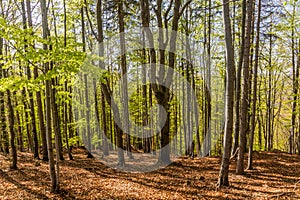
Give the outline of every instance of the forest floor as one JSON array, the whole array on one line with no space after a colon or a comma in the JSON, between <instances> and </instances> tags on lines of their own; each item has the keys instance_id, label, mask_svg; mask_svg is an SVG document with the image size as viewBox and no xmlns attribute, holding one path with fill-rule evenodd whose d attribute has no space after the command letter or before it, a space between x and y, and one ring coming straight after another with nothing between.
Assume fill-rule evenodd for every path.
<instances>
[{"instance_id":1,"label":"forest floor","mask_svg":"<svg viewBox=\"0 0 300 200\"><path fill-rule=\"evenodd\" d=\"M136 173L124 172L110 168L103 164L97 159L88 159L82 150L78 149L73 152L75 160L71 161L67 160L60 162L60 172L61 190L59 194L54 194L50 193L50 180L48 166L47 162L37 161L32 159L32 154L26 153L19 153L18 158L19 160L18 165L19 169L13 171L9 170L10 159L0 154L0 199L115 199L300 199L300 156L296 155L290 155L279 151L267 153L268 152L254 152L254 166L255 170L247 171L244 176L234 174L235 164L233 160L230 169L230 182L231 186L220 189L216 189L216 185L219 172L221 157L205 158L179 158L172 164L166 167L152 172Z\"/></svg>"}]
</instances>

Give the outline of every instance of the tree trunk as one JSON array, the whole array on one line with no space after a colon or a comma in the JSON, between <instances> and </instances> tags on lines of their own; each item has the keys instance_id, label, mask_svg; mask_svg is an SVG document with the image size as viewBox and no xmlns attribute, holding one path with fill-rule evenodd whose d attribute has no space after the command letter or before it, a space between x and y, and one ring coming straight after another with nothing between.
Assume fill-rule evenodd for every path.
<instances>
[{"instance_id":1,"label":"tree trunk","mask_svg":"<svg viewBox=\"0 0 300 200\"><path fill-rule=\"evenodd\" d=\"M253 7L253 0L248 0L247 5L247 23L245 39L245 45L243 69L243 88L242 99L241 112L240 133L239 138L240 136L239 151L236 172L238 174L243 174L244 172L244 155L246 147L246 143L247 123L249 103L249 75L250 53L250 45L252 25Z\"/></svg>"},{"instance_id":2,"label":"tree trunk","mask_svg":"<svg viewBox=\"0 0 300 200\"><path fill-rule=\"evenodd\" d=\"M118 166L125 166L124 154L123 147L123 133L122 128L121 130L115 122L114 127L116 135L116 142L118 149L117 148L118 156ZM105 83L101 82L101 85L102 91L107 102L113 110L116 121L120 121L121 123L119 110L114 100L111 95L111 92L108 87L107 83ZM97 12L97 22L98 34L99 52L99 56L102 57L104 56L104 50L103 43L104 39L103 32L103 28L101 12ZM100 69L105 69L105 65L103 61L101 60L100 59L99 64ZM101 10L101 0L97 0L97 7L98 11ZM111 134L113 127L111 123L111 125ZM111 140L113 141L112 137ZM112 124L112 119L111 122Z\"/></svg>"},{"instance_id":3,"label":"tree trunk","mask_svg":"<svg viewBox=\"0 0 300 200\"><path fill-rule=\"evenodd\" d=\"M64 133L66 141L66 145L68 153L68 156L70 160L73 160L73 157L69 143L68 130L68 104L66 99L64 102L63 117L64 123L63 128L64 126ZM66 92L68 92L68 85L66 80L64 86ZM70 134L70 131L69 132Z\"/></svg>"},{"instance_id":4,"label":"tree trunk","mask_svg":"<svg viewBox=\"0 0 300 200\"><path fill-rule=\"evenodd\" d=\"M10 142L12 157L12 164L10 168L10 169L15 170L18 168L17 165L17 152L15 142L15 132L14 127L15 123L14 116L14 111L12 102L12 98L11 91L9 90L6 91L7 94L7 98L8 114L9 127L10 135ZM4 73L6 72L2 71L2 65L0 68L1 71L0 78L4 77L8 78L8 72ZM3 55L3 53L2 49L3 45L2 40L1 42L0 51L0 55Z\"/></svg>"},{"instance_id":5,"label":"tree trunk","mask_svg":"<svg viewBox=\"0 0 300 200\"><path fill-rule=\"evenodd\" d=\"M70 160L73 160L73 155L72 157L71 149L69 145L68 128L68 106L67 99L69 96L69 94L66 98L63 104L64 105L63 112L63 117L64 123L63 125L65 138L66 140L66 145L68 153L68 156ZM63 0L64 16L64 46L66 49L67 45L67 21L66 0ZM68 94L68 84L67 80L65 80L64 85L64 91ZM70 134L70 131L69 132Z\"/></svg>"},{"instance_id":6,"label":"tree trunk","mask_svg":"<svg viewBox=\"0 0 300 200\"><path fill-rule=\"evenodd\" d=\"M47 148L46 131L43 111L44 113L42 102L41 92L37 90L36 94L36 98L38 110L39 126L41 127L39 128L42 142L42 152L43 156L42 160L44 161L48 161L49 160L48 155ZM28 19L28 24L29 28L32 28L32 17L31 6L31 2L30 0L26 0L27 15ZM34 78L35 80L38 76L38 67L36 66L34 66ZM25 7L24 10L23 12L25 12Z\"/></svg>"},{"instance_id":7,"label":"tree trunk","mask_svg":"<svg viewBox=\"0 0 300 200\"><path fill-rule=\"evenodd\" d=\"M297 69L297 73L296 78L299 82L299 78L300 62L300 40L299 38L298 48L297 63L297 67L296 65ZM298 128L298 146L297 144L298 148L298 153L300 156L300 131ZM298 122L299 124L299 129L300 127L300 114L299 116ZM300 83L296 84L299 85L299 84Z\"/></svg>"},{"instance_id":8,"label":"tree trunk","mask_svg":"<svg viewBox=\"0 0 300 200\"><path fill-rule=\"evenodd\" d=\"M170 38L170 49L168 57L169 59L169 68L173 69L175 68L176 50L176 45L178 26L179 21L180 17L180 13L181 1L179 0L175 0L174 5L172 27L172 32ZM167 117L166 122L161 131L161 146L159 158L158 163L162 164L166 164L170 163L170 159L169 134L170 112ZM156 90L153 91L155 91L155 95L159 104L164 108L166 112L169 112L169 102L170 94L169 87L171 83L173 80L173 71L169 70L165 79L166 87L160 87L160 91ZM160 72L159 76L164 76L164 74ZM162 113L159 113L160 117L162 117ZM160 95L163 94L163 96Z\"/></svg>"},{"instance_id":9,"label":"tree trunk","mask_svg":"<svg viewBox=\"0 0 300 200\"><path fill-rule=\"evenodd\" d=\"M148 122L148 111L147 92L147 88L146 77L147 79L146 70L144 66L142 69L142 99L144 107L143 106L142 115L143 126L147 126ZM149 135L145 135L144 138L144 153L150 153L152 150L154 153L153 148L151 148L151 138L149 138ZM145 66L147 58L146 55L146 49L144 48L142 50L142 65ZM145 46L145 36L143 33L143 38L142 43L143 41L143 47L146 47ZM149 101L150 99L150 94L149 96ZM152 139L154 137L153 135ZM152 121L151 122L152 124Z\"/></svg>"},{"instance_id":10,"label":"tree trunk","mask_svg":"<svg viewBox=\"0 0 300 200\"><path fill-rule=\"evenodd\" d=\"M83 113L85 120L86 118L86 133L83 133L83 137L84 141L86 138L85 144L87 147L87 149L88 153L87 158L93 158L93 156L91 153L91 136L90 117L90 109L89 98L87 74L85 74L83 75L84 87L85 87L84 92L85 110L86 110L84 114ZM82 47L83 52L86 52L86 34L84 16L84 7L88 6L87 5L83 5L83 6L81 9L81 13L82 37L82 41L83 45Z\"/></svg>"},{"instance_id":11,"label":"tree trunk","mask_svg":"<svg viewBox=\"0 0 300 200\"><path fill-rule=\"evenodd\" d=\"M206 121L207 139L208 137L207 144L207 155L210 156L211 154L211 141L212 137L211 132L211 90L211 39L212 25L211 20L212 16L212 0L208 0L208 32L207 37L208 35L207 46L207 56L206 61L207 63L206 68L207 66L207 71L206 76L207 76L206 80L207 84L207 95L206 100L207 114Z\"/></svg>"},{"instance_id":12,"label":"tree trunk","mask_svg":"<svg viewBox=\"0 0 300 200\"><path fill-rule=\"evenodd\" d=\"M172 33L170 33L170 38L167 39L167 42L164 41L163 33L161 29L160 29L158 38L160 51L160 64L165 63L165 53L164 49L168 43L168 39L170 39L170 49L168 57L169 59L169 68L174 69L175 65L175 58L177 33L179 20L185 6L181 9L181 0L175 0L173 7L173 1L170 2L169 9L174 8L173 12L172 29ZM168 88L173 80L173 71L169 70L167 74L162 66L159 70L159 75L158 79L159 83L155 84L151 84L151 88L154 92L157 99L158 104L160 105L168 112L169 108L169 104L170 92ZM156 52L154 48L154 40L153 35L150 29L150 5L148 0L143 0L140 2L142 13L142 25L146 34L149 43L150 49L150 61L151 71L150 77L152 81L157 81L156 76ZM161 131L160 146L161 146L158 164L162 164L162 165L170 163L169 133L170 114L168 113L166 121ZM156 13L157 14L158 22L159 27L162 27L161 5L162 1L157 1L158 9ZM168 26L168 20L165 21L165 28L169 27ZM159 118L163 117L163 112L159 112ZM166 85L166 87L160 86L163 81Z\"/></svg>"},{"instance_id":13,"label":"tree trunk","mask_svg":"<svg viewBox=\"0 0 300 200\"><path fill-rule=\"evenodd\" d=\"M10 142L12 157L12 164L10 168L14 170L18 168L17 165L17 152L15 144L15 139L14 120L14 111L11 98L12 98L10 90L7 90L8 109L9 113L9 122L10 138Z\"/></svg>"},{"instance_id":14,"label":"tree trunk","mask_svg":"<svg viewBox=\"0 0 300 200\"><path fill-rule=\"evenodd\" d=\"M292 27L291 25L292 31L291 35L292 45L292 57L293 75L293 98L292 107L291 126L291 134L289 139L290 144L289 153L293 153L294 140L295 136L296 122L296 115L297 103L298 95L297 97L298 91L298 84L299 72L298 65L296 68L295 59L295 8L295 4L293 5L292 20ZM299 143L298 146L300 145Z\"/></svg>"},{"instance_id":15,"label":"tree trunk","mask_svg":"<svg viewBox=\"0 0 300 200\"><path fill-rule=\"evenodd\" d=\"M130 132L129 121L128 100L128 82L126 60L126 56L125 35L125 31L124 16L123 5L123 1L117 1L118 9L118 17L120 38L121 54L121 60L122 82L122 89L123 109L123 120L124 130L126 137L126 144L127 156L131 159L133 159L131 149Z\"/></svg>"},{"instance_id":16,"label":"tree trunk","mask_svg":"<svg viewBox=\"0 0 300 200\"><path fill-rule=\"evenodd\" d=\"M8 133L6 127L7 127L6 122L5 107L4 94L5 93L0 91L0 120L1 130L0 128L1 139L0 144L1 148L5 154L9 154L9 148ZM0 58L2 61L3 57L3 38L0 38ZM0 79L3 78L4 78L2 66L4 65L1 63L0 63Z\"/></svg>"},{"instance_id":17,"label":"tree trunk","mask_svg":"<svg viewBox=\"0 0 300 200\"><path fill-rule=\"evenodd\" d=\"M226 52L226 92L225 115L224 139L224 149L219 177L217 185L219 187L225 186L229 186L228 173L229 173L230 157L232 141L233 123L233 116L234 96L234 92L235 70L234 51L232 41L232 37L230 17L229 0L223 0L223 8L224 30L225 34Z\"/></svg>"},{"instance_id":18,"label":"tree trunk","mask_svg":"<svg viewBox=\"0 0 300 200\"><path fill-rule=\"evenodd\" d=\"M107 137L108 132L107 129L106 110L105 99L103 92L102 93L101 97L102 109L102 118L103 134L102 132L103 136L103 154L104 156L108 156L109 155L109 151Z\"/></svg>"},{"instance_id":19,"label":"tree trunk","mask_svg":"<svg viewBox=\"0 0 300 200\"><path fill-rule=\"evenodd\" d=\"M242 7L242 16L241 35L240 40L241 38L241 43L239 55L239 59L236 77L236 88L235 95L235 115L234 134L234 144L232 150L232 156L235 152L239 145L240 123L240 109L241 89L241 75L243 64L244 55L245 45L245 33L246 13L246 0L243 0Z\"/></svg>"},{"instance_id":20,"label":"tree trunk","mask_svg":"<svg viewBox=\"0 0 300 200\"><path fill-rule=\"evenodd\" d=\"M24 150L23 135L23 131L21 121L21 116L20 111L17 110L16 113L16 122L18 129L17 139L18 149L21 152L25 151ZM1 147L1 135L0 137L0 149ZM16 107L18 107L18 105L16 102Z\"/></svg>"},{"instance_id":21,"label":"tree trunk","mask_svg":"<svg viewBox=\"0 0 300 200\"><path fill-rule=\"evenodd\" d=\"M35 110L33 96L33 94L30 89L28 92L29 96L30 109L31 125L31 131L33 136L34 146L34 157L35 159L39 159L39 148L37 132L36 125ZM22 12L23 28L25 31L27 28L27 21L26 16L25 5L24 1L25 0L21 1ZM27 64L27 77L29 81L31 78L31 72L29 64ZM28 49L27 41L28 40L24 39L24 44L25 53L27 53L27 47Z\"/></svg>"},{"instance_id":22,"label":"tree trunk","mask_svg":"<svg viewBox=\"0 0 300 200\"><path fill-rule=\"evenodd\" d=\"M259 54L260 35L260 31L261 11L261 0L259 0L258 3L258 15L256 27L256 35L255 54L255 61L253 73L253 93L252 112L251 119L250 136L249 147L248 164L247 168L248 170L252 170L253 168L252 163L253 145L255 129L256 110L257 96L257 73L259 61Z\"/></svg>"},{"instance_id":23,"label":"tree trunk","mask_svg":"<svg viewBox=\"0 0 300 200\"><path fill-rule=\"evenodd\" d=\"M272 141L271 138L272 132L271 128L272 118L272 106L271 102L272 98L272 84L273 80L272 63L272 33L272 26L271 29L269 37L269 58L268 79L268 83L267 98L266 107L267 105L266 114L267 118L266 123L266 141L267 139L266 147L267 151L270 151L271 149L271 145Z\"/></svg>"},{"instance_id":24,"label":"tree trunk","mask_svg":"<svg viewBox=\"0 0 300 200\"><path fill-rule=\"evenodd\" d=\"M51 80L46 80L46 85L45 92L46 98L45 102L46 114L46 131L47 141L48 151L49 163L51 182L51 191L54 192L58 192L59 190L59 186L57 180L58 176L57 178L55 167L52 144L52 136L51 115L51 93L52 95L51 86ZM47 40L50 35L48 27L47 5L46 0L41 0L40 2L42 17L43 39ZM47 63L44 63L45 72L47 73L49 70L49 62L45 62ZM47 44L43 44L43 49L47 51L48 47Z\"/></svg>"}]
</instances>

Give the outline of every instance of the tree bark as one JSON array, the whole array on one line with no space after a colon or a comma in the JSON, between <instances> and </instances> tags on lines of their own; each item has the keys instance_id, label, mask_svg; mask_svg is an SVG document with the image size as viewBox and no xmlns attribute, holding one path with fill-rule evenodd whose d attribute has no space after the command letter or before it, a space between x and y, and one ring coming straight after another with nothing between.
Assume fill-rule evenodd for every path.
<instances>
[{"instance_id":1,"label":"tree bark","mask_svg":"<svg viewBox=\"0 0 300 200\"><path fill-rule=\"evenodd\" d=\"M242 15L241 34L241 43L239 55L239 59L237 71L236 78L235 104L235 115L234 134L234 144L232 150L232 156L235 152L239 145L240 123L240 110L241 90L241 75L243 64L244 55L245 45L245 33L246 13L246 0L243 0L242 5Z\"/></svg>"},{"instance_id":2,"label":"tree bark","mask_svg":"<svg viewBox=\"0 0 300 200\"><path fill-rule=\"evenodd\" d=\"M4 96L4 92L0 91L0 120L1 130L0 128L1 134L1 147L2 151L6 154L9 154L9 142L8 133L6 127L7 127L6 123L5 106ZM3 38L0 38L0 54L1 58L0 59L3 59ZM0 78L4 78L2 66L4 65L1 62L0 67Z\"/></svg>"},{"instance_id":3,"label":"tree bark","mask_svg":"<svg viewBox=\"0 0 300 200\"><path fill-rule=\"evenodd\" d=\"M42 92L38 91L36 93L36 98L38 110L38 116L39 120L40 132L42 143L42 152L43 156L42 160L45 161L49 161L47 147L46 131L44 117L44 113L42 101L41 93ZM26 0L26 4L28 23L28 27L31 28L32 28L32 17L31 6L31 2L30 0ZM34 79L37 79L38 75L38 67L36 66L34 66Z\"/></svg>"},{"instance_id":4,"label":"tree bark","mask_svg":"<svg viewBox=\"0 0 300 200\"><path fill-rule=\"evenodd\" d=\"M107 137L108 132L107 129L107 122L106 113L107 115L106 111L105 98L103 92L100 93L102 93L101 97L102 109L102 118L103 134L102 132L103 136L103 154L104 156L108 156L109 155L109 151Z\"/></svg>"},{"instance_id":5,"label":"tree bark","mask_svg":"<svg viewBox=\"0 0 300 200\"><path fill-rule=\"evenodd\" d=\"M39 148L37 132L36 125L35 109L34 104L33 95L33 91L32 93L30 89L28 92L29 96L30 109L31 125L31 131L33 136L34 152L33 151L35 160L36 159L39 159ZM25 5L24 1L25 0L21 1L22 12L23 28L25 31L27 28L27 21L26 16ZM27 62L27 68L26 66L27 72L27 77L29 81L31 78L31 72L29 64ZM27 53L27 47L28 49L27 41L28 40L24 39L24 44L25 53Z\"/></svg>"},{"instance_id":6,"label":"tree bark","mask_svg":"<svg viewBox=\"0 0 300 200\"><path fill-rule=\"evenodd\" d=\"M10 142L12 157L12 164L10 168L14 170L18 168L17 165L17 152L15 142L15 132L14 127L15 123L14 116L14 111L11 98L12 98L10 90L7 90L7 95L9 116L9 122L10 138Z\"/></svg>"},{"instance_id":7,"label":"tree bark","mask_svg":"<svg viewBox=\"0 0 300 200\"><path fill-rule=\"evenodd\" d=\"M289 153L294 153L294 145L295 141L294 140L295 136L296 122L296 111L297 107L298 91L298 86L299 70L295 63L295 8L296 10L295 5L293 5L292 20L292 27L291 25L292 31L291 37L292 43L292 57L293 75L293 98L292 107L291 126L291 134L289 139L290 141Z\"/></svg>"},{"instance_id":8,"label":"tree bark","mask_svg":"<svg viewBox=\"0 0 300 200\"><path fill-rule=\"evenodd\" d=\"M51 191L55 193L59 191L58 178L56 174L54 158L52 144L52 139L51 108L51 93L52 95L51 86L51 80L47 79L46 82L45 95L46 95L45 99L46 117L46 127L47 145L48 149L49 165L50 170L51 186ZM40 2L42 17L43 38L47 40L50 35L48 26L47 5L46 0L40 0ZM49 62L45 62L44 65L45 72L46 74L49 70ZM47 44L43 44L43 48L44 50L48 50L48 48Z\"/></svg>"},{"instance_id":9,"label":"tree bark","mask_svg":"<svg viewBox=\"0 0 300 200\"><path fill-rule=\"evenodd\" d=\"M298 81L299 81L299 77L300 63L300 40L299 38L298 48L297 63L297 70L298 72L296 76ZM297 144L298 148L298 153L300 156L300 130L298 130L298 146ZM300 128L300 114L298 120L299 126ZM298 84L299 86L299 83Z\"/></svg>"},{"instance_id":10,"label":"tree bark","mask_svg":"<svg viewBox=\"0 0 300 200\"><path fill-rule=\"evenodd\" d=\"M239 151L236 172L238 174L243 174L244 172L244 155L246 147L246 142L247 126L248 128L247 123L249 103L249 76L250 54L250 48L251 34L252 27L253 5L253 0L248 0L247 5L247 23L245 39L244 61L243 66L243 88L242 99L241 112L240 133L239 138L240 136Z\"/></svg>"},{"instance_id":11,"label":"tree bark","mask_svg":"<svg viewBox=\"0 0 300 200\"><path fill-rule=\"evenodd\" d=\"M117 1L118 11L118 17L120 40L121 60L122 81L122 88L123 110L123 120L124 130L126 137L126 145L127 155L130 159L134 159L133 158L131 150L131 146L129 121L128 100L128 79L127 74L126 57L125 34L124 14L123 5L123 1Z\"/></svg>"},{"instance_id":12,"label":"tree bark","mask_svg":"<svg viewBox=\"0 0 300 200\"><path fill-rule=\"evenodd\" d=\"M63 114L63 119L64 123L63 125L65 138L66 140L66 145L68 153L68 156L70 160L73 160L73 155L72 157L71 149L69 145L68 128L68 106L69 106L67 102L67 98L70 97L68 93L68 84L67 80L65 80L64 85L64 91L68 94L66 98L65 96L65 100L63 104L64 105ZM66 0L63 0L64 18L64 45L65 49L67 46L67 13L66 8L67 10L66 4ZM70 131L69 132L70 134Z\"/></svg>"},{"instance_id":13,"label":"tree bark","mask_svg":"<svg viewBox=\"0 0 300 200\"><path fill-rule=\"evenodd\" d=\"M106 83L101 82L101 88L105 98L107 102L113 110L115 118L115 119L121 123L119 110L114 100L111 95L111 92L107 84L107 80L106 79ZM118 149L117 148L118 156L118 166L125 166L124 153L123 148L123 131L122 131L115 122L114 128L116 132L116 142ZM104 48L103 43L104 39L103 32L103 28L101 12L97 12L97 20L98 36L99 52L99 56L102 57L104 56ZM103 61L101 59L99 62L99 68L101 69L105 69L105 65ZM101 0L97 0L97 9L102 11L101 6ZM113 127L111 123L111 125L111 134ZM113 141L112 137L111 140Z\"/></svg>"},{"instance_id":14,"label":"tree bark","mask_svg":"<svg viewBox=\"0 0 300 200\"><path fill-rule=\"evenodd\" d=\"M252 170L253 168L252 164L253 146L254 137L255 129L256 110L257 96L257 75L259 60L259 54L260 35L260 31L261 11L261 0L259 0L258 3L258 15L256 27L256 35L255 54L255 61L253 73L253 93L252 112L251 119L250 136L249 147L248 164L247 168L248 170Z\"/></svg>"},{"instance_id":15,"label":"tree bark","mask_svg":"<svg viewBox=\"0 0 300 200\"><path fill-rule=\"evenodd\" d=\"M233 122L233 117L234 95L235 69L234 52L232 40L232 35L230 17L229 0L223 0L223 10L224 30L225 34L226 54L226 92L225 115L224 139L223 149L224 147L224 152L222 157L222 161L217 186L220 187L225 186L229 186L229 182L228 177L230 161L230 154L232 142Z\"/></svg>"}]
</instances>

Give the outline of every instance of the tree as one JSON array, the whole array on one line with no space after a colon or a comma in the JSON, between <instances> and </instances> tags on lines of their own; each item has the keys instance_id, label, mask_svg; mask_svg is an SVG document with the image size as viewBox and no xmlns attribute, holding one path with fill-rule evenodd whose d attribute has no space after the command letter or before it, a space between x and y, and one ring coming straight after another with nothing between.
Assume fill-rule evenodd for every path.
<instances>
[{"instance_id":1,"label":"tree","mask_svg":"<svg viewBox=\"0 0 300 200\"><path fill-rule=\"evenodd\" d=\"M241 112L240 133L239 137L240 139L239 147L239 151L237 163L237 168L236 170L237 174L243 174L244 172L244 155L246 147L247 122L249 103L249 67L250 63L251 33L252 27L253 5L253 0L248 0L247 5L247 22L245 40L244 60L243 67L243 88L242 99Z\"/></svg>"},{"instance_id":2,"label":"tree","mask_svg":"<svg viewBox=\"0 0 300 200\"><path fill-rule=\"evenodd\" d=\"M3 152L6 154L10 153L9 152L8 134L7 130L6 129L7 126L6 123L5 108L4 93L3 91L0 91L0 114L1 118L0 122L1 126L1 134L0 132L1 138L1 152ZM0 38L0 51L1 61L3 58L2 59L3 54L3 38ZM3 73L2 64L0 64L0 78L4 78Z\"/></svg>"},{"instance_id":3,"label":"tree","mask_svg":"<svg viewBox=\"0 0 300 200\"><path fill-rule=\"evenodd\" d=\"M232 142L233 122L234 91L235 71L234 52L232 40L232 36L230 16L229 0L223 0L223 14L224 26L226 50L226 92L225 115L224 139L223 149L224 149L219 177L217 185L219 187L225 186L229 186L229 182L228 178L230 159L230 154Z\"/></svg>"},{"instance_id":4,"label":"tree","mask_svg":"<svg viewBox=\"0 0 300 200\"><path fill-rule=\"evenodd\" d=\"M37 132L36 125L35 109L34 104L33 93L30 89L28 93L29 95L30 110L31 124L31 131L33 136L34 146L34 157L35 159L39 159L39 153L38 149L39 149ZM21 3L22 10L22 14L23 26L24 30L27 30L27 21L26 16L25 5L24 0ZM31 72L29 64L27 64L27 69L26 71L28 80L32 79L31 78ZM25 39L24 44L25 42L24 48L26 53L28 46L26 39Z\"/></svg>"},{"instance_id":5,"label":"tree","mask_svg":"<svg viewBox=\"0 0 300 200\"><path fill-rule=\"evenodd\" d=\"M46 101L45 99L46 119L46 129L47 143L48 151L49 163L51 182L51 191L54 192L58 192L59 190L59 185L58 178L56 173L55 166L53 151L52 144L52 139L51 108L51 97L52 93L51 88L51 80L47 79L45 82L46 85L45 89ZM48 14L47 4L46 0L41 0L40 3L42 18L43 37L46 41L48 39L50 35L48 25ZM45 62L44 65L44 69L46 73L50 70L49 66L49 62ZM44 42L43 46L43 50L47 51L48 50L48 46Z\"/></svg>"},{"instance_id":6,"label":"tree","mask_svg":"<svg viewBox=\"0 0 300 200\"><path fill-rule=\"evenodd\" d=\"M159 68L158 81L161 81L155 84L151 84L151 88L153 91L157 100L158 104L162 106L165 111L169 112L169 106L170 92L168 88L173 80L173 71L171 71L175 68L176 54L176 46L177 34L179 23L180 18L190 1L182 6L181 1L179 0L175 0L174 3L171 1L164 16L165 16L165 29L169 28L168 27L168 15L173 5L173 12L171 28L172 26L172 32L166 34L167 36L166 41L164 38L162 29L159 30L159 39L158 37L159 45L159 63L162 67ZM153 81L157 81L156 76L157 60L156 55L156 51L154 47L154 38L153 34L150 29L150 4L148 0L141 0L140 4L141 8L141 12L142 24L147 39L150 47L150 59L151 73L150 77ZM161 130L160 135L160 152L159 156L158 163L163 165L170 163L170 151L169 144L170 136L169 132L170 116L168 112L166 121ZM158 0L157 3L158 10L157 8L156 13L159 28L162 28L162 11L161 9L162 1ZM164 67L166 59L165 58L165 49L169 43L170 50L168 53L168 65L171 70L165 71ZM164 113L162 110L159 114L159 119L163 118ZM162 86L161 83L165 83L165 86Z\"/></svg>"},{"instance_id":7,"label":"tree","mask_svg":"<svg viewBox=\"0 0 300 200\"><path fill-rule=\"evenodd\" d=\"M10 168L14 170L18 168L17 165L17 152L15 142L15 132L14 128L15 122L14 109L12 103L12 98L11 91L7 89L8 108L9 114L9 122L10 138L10 142L12 157L12 164Z\"/></svg>"},{"instance_id":8,"label":"tree","mask_svg":"<svg viewBox=\"0 0 300 200\"><path fill-rule=\"evenodd\" d=\"M4 91L2 91L0 90L0 131L0 151L6 153L4 154L9 154L9 139L7 129L5 110L5 99L4 101L5 96ZM2 61L4 60L3 57L4 56L3 51L4 40L1 36L0 39L0 60ZM3 63L0 63L0 79L4 78ZM1 7L2 12L1 17L4 17L3 2L1 2Z\"/></svg>"},{"instance_id":9,"label":"tree","mask_svg":"<svg viewBox=\"0 0 300 200\"><path fill-rule=\"evenodd\" d=\"M126 137L126 144L127 156L131 159L133 159L131 148L129 120L128 101L128 82L126 60L126 54L125 37L124 33L125 33L124 15L123 6L123 1L117 1L118 13L119 31L120 41L121 61L122 81L122 89L123 109L123 118L124 130Z\"/></svg>"},{"instance_id":10,"label":"tree","mask_svg":"<svg viewBox=\"0 0 300 200\"><path fill-rule=\"evenodd\" d=\"M241 38L240 36L241 41L239 53L239 58L237 71L236 75L235 94L235 110L234 139L234 145L232 149L232 155L235 153L239 145L240 124L240 110L241 90L241 82L243 62L244 57L245 45L245 33L246 13L246 0L243 0L242 5L242 15L241 34Z\"/></svg>"},{"instance_id":11,"label":"tree","mask_svg":"<svg viewBox=\"0 0 300 200\"><path fill-rule=\"evenodd\" d=\"M259 51L260 35L260 31L261 11L261 0L259 0L258 3L258 11L257 16L258 14L257 20L256 29L256 33L255 56L255 62L253 72L253 90L252 109L250 129L250 136L249 147L248 164L247 168L248 170L252 170L253 168L252 163L253 157L252 159L253 151L254 136L255 130L256 108L257 100L257 75L259 60Z\"/></svg>"},{"instance_id":12,"label":"tree","mask_svg":"<svg viewBox=\"0 0 300 200\"><path fill-rule=\"evenodd\" d=\"M106 77L105 81L101 81L101 86L102 92L107 102L113 110L116 121L121 122L119 109L114 100L112 97L111 91L108 86L108 81ZM99 48L99 55L101 59L103 56L104 58L104 49L103 42L104 40L102 19L101 10L101 0L97 0L97 10L100 12L97 12L97 19L98 39L97 37ZM114 126L116 127L114 127L116 131L116 142L118 149L117 148L118 156L118 166L125 166L124 154L123 149L123 131L115 122ZM105 69L105 66L104 62L100 59L99 62L99 68L101 69ZM111 126L111 130L112 132L112 128Z\"/></svg>"},{"instance_id":13,"label":"tree","mask_svg":"<svg viewBox=\"0 0 300 200\"><path fill-rule=\"evenodd\" d=\"M49 161L48 154L47 146L46 131L45 123L44 118L44 113L42 102L42 98L41 91L37 90L39 91L36 91L36 98L38 110L38 115L40 130L39 128L42 142L42 152L43 156L42 160L45 161ZM30 0L26 0L26 4L28 21L28 26L29 28L33 28L32 18L31 5L31 4ZM26 22L26 18L25 11L24 1L22 1L22 7L23 15L22 13L23 19L24 29L28 28L26 27L25 26ZM37 79L39 75L38 72L38 67L36 64L34 67L34 79Z\"/></svg>"},{"instance_id":14,"label":"tree","mask_svg":"<svg viewBox=\"0 0 300 200\"><path fill-rule=\"evenodd\" d=\"M296 67L295 59L296 61L295 45L295 22L296 6L296 2L295 0L293 4L292 19L291 27L292 31L291 35L292 45L292 67L293 73L292 77L293 85L293 100L292 107L291 126L291 134L289 140L290 145L289 150L290 153L295 153L294 142L296 141L294 141L296 129L296 125L297 105L298 96L299 76L299 68L298 63Z\"/></svg>"}]
</instances>

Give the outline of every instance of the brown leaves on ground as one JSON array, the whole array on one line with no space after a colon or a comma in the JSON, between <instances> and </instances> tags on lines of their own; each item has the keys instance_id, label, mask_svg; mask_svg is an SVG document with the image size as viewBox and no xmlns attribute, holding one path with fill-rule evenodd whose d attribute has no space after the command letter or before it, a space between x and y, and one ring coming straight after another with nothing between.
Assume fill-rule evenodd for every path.
<instances>
[{"instance_id":1,"label":"brown leaves on ground","mask_svg":"<svg viewBox=\"0 0 300 200\"><path fill-rule=\"evenodd\" d=\"M300 198L300 156L277 152L268 153L262 152L254 154L254 164L255 170L248 171L242 176L234 174L235 165L231 165L230 178L231 187L226 188L216 189L216 184L218 176L220 164L220 158L200 158L190 159L182 158L178 159L171 165L153 172L143 173L127 173L118 171L110 168L100 162L100 160L86 158L82 151L76 150L74 155L75 161L60 161L60 172L61 190L59 194L54 194L50 193L50 179L48 171L48 163L41 161L39 166L32 158L32 155L28 153L19 153L19 169L14 171L9 170L10 159L0 154L0 199L115 199L295 199Z\"/></svg>"}]
</instances>

